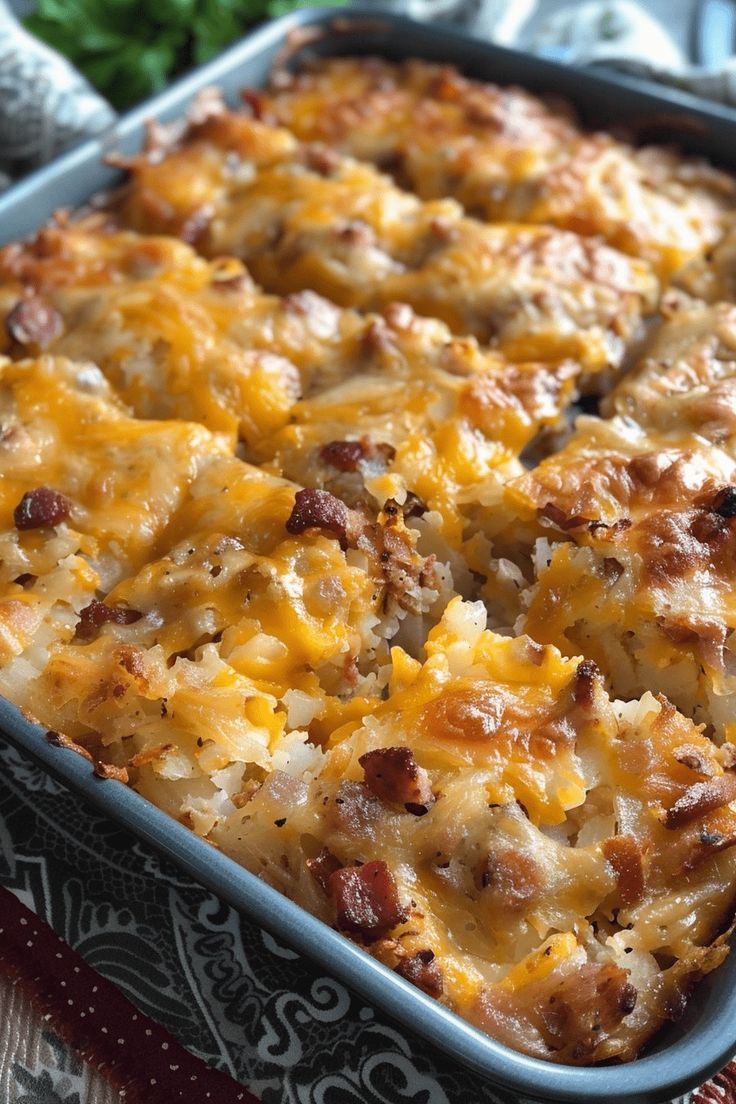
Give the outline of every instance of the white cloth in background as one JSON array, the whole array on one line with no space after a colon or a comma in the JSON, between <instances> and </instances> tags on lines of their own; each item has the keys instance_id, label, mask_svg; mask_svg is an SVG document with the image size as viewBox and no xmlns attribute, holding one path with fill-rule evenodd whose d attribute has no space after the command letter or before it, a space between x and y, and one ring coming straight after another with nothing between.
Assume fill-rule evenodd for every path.
<instances>
[{"instance_id":1,"label":"white cloth in background","mask_svg":"<svg viewBox=\"0 0 736 1104\"><path fill-rule=\"evenodd\" d=\"M550 53L572 64L604 64L670 84L710 99L736 105L736 57L730 56L718 68L710 69L695 65L661 23L647 12L644 6L629 0L591 0L581 4L571 4L547 17L524 44L534 52ZM736 3L729 4L727 0L722 9L727 16L729 7L733 8L732 28L736 31ZM524 27L519 39L524 40Z\"/></svg>"},{"instance_id":2,"label":"white cloth in background","mask_svg":"<svg viewBox=\"0 0 736 1104\"><path fill-rule=\"evenodd\" d=\"M4 1L0 0L0 188L10 180L8 174L19 175L46 162L62 151L111 125L117 115L108 103L65 58L24 30Z\"/></svg>"},{"instance_id":3,"label":"white cloth in background","mask_svg":"<svg viewBox=\"0 0 736 1104\"><path fill-rule=\"evenodd\" d=\"M506 46L515 46L578 65L605 64L667 82L709 98L736 105L736 57L729 57L711 70L693 65L683 45L688 37L682 25L690 23L696 0L672 0L654 5L672 24L669 30L646 10L647 5L629 0L594 0L565 4L563 0L376 0L375 7L399 11L420 19L451 22L463 26L480 37ZM33 6L31 0L0 0L0 188L8 184L8 174L18 176L111 124L116 117L112 108L64 58L28 34L17 22L12 10L26 11ZM730 33L736 34L736 0L716 0L721 9L724 42L716 42L715 56L721 56L731 45ZM356 0L365 7L371 0Z\"/></svg>"}]
</instances>

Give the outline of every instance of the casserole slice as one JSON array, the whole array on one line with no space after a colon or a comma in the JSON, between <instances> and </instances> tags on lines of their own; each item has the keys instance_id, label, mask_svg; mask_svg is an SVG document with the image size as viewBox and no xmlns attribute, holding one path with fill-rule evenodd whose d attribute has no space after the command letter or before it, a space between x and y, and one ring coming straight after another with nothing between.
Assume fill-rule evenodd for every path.
<instances>
[{"instance_id":1,"label":"casserole slice","mask_svg":"<svg viewBox=\"0 0 736 1104\"><path fill-rule=\"evenodd\" d=\"M455 333L490 342L513 360L577 360L586 375L620 366L628 344L640 335L641 318L655 307L659 285L649 265L608 247L597 240L547 226L487 225L465 217L454 200L421 201L367 164L341 157L331 150L299 143L289 132L226 110L221 102L209 98L197 109L187 132L155 133L147 153L120 162L130 171L130 183L119 213L129 227L149 233L172 233L194 243L204 255L234 254L242 259L266 290L287 294L310 288L344 306L377 311L396 301L409 303L417 312L442 319Z\"/></svg>"},{"instance_id":2,"label":"casserole slice","mask_svg":"<svg viewBox=\"0 0 736 1104\"><path fill-rule=\"evenodd\" d=\"M298 774L318 752L305 746L308 733L343 724L383 690L390 639L423 639L427 623L436 621L453 589L445 567L415 553L413 533L405 528L400 516L380 515L377 520L346 506L327 492L305 491L232 458L220 456L204 468L157 543L156 554L106 592L93 610L81 615L73 638L52 648L46 665L26 691L45 725L64 732L96 759L122 772L146 766L144 792L167 811L200 828L226 801L273 768L291 764ZM116 617L118 610L135 611L135 617Z\"/></svg>"},{"instance_id":3,"label":"casserole slice","mask_svg":"<svg viewBox=\"0 0 736 1104\"><path fill-rule=\"evenodd\" d=\"M465 78L455 68L411 60L398 64L374 58L332 58L314 62L296 76L278 69L268 94L249 93L245 100L256 116L288 127L303 141L322 141L347 154L374 162L427 200L452 195L473 216L487 220L547 223L582 234L602 236L610 245L650 262L664 281L692 257L701 255L721 237L724 214L733 210L736 194L732 178L708 164L659 145L637 149L605 133L586 133L575 123L571 106L553 98L548 103L517 87L506 88Z\"/></svg>"},{"instance_id":4,"label":"casserole slice","mask_svg":"<svg viewBox=\"0 0 736 1104\"><path fill-rule=\"evenodd\" d=\"M332 733L319 758L299 779L275 771L240 808L216 823L210 836L220 847L420 987L507 1044L539 1058L574 1064L633 1056L647 1037L679 1009L692 984L728 953L718 933L727 925L736 884L736 781L732 756L721 751L665 700L646 693L640 702L610 702L594 663L568 658L525 637L508 639L486 631L484 606L454 600L428 637L424 664L394 648L390 692L358 725Z\"/></svg>"},{"instance_id":5,"label":"casserole slice","mask_svg":"<svg viewBox=\"0 0 736 1104\"><path fill-rule=\"evenodd\" d=\"M542 642L555 644L565 655L580 652L598 663L616 697L633 698L648 689L666 694L682 711L704 725L719 741L735 739L733 651L736 626L736 461L733 455L695 435L666 435L643 429L629 420L581 418L569 444L508 489L507 501L519 520L516 535L529 543L532 584L521 599L522 612L516 627Z\"/></svg>"},{"instance_id":6,"label":"casserole slice","mask_svg":"<svg viewBox=\"0 0 736 1104\"><path fill-rule=\"evenodd\" d=\"M97 367L90 363L73 363L63 358L45 357L15 363L0 357L0 450L2 473L0 488L0 662L7 665L3 678L20 693L20 700L35 711L34 697L27 694L29 677L39 672L51 642L72 637L80 611L123 577L146 562L199 471L222 452L204 428L186 423L136 422L118 400Z\"/></svg>"},{"instance_id":7,"label":"casserole slice","mask_svg":"<svg viewBox=\"0 0 736 1104\"><path fill-rule=\"evenodd\" d=\"M663 434L699 434L736 457L736 304L717 302L709 305L672 292L662 306L663 320L647 344L645 355L635 369L625 377L603 404L604 411L632 418L639 424Z\"/></svg>"}]
</instances>

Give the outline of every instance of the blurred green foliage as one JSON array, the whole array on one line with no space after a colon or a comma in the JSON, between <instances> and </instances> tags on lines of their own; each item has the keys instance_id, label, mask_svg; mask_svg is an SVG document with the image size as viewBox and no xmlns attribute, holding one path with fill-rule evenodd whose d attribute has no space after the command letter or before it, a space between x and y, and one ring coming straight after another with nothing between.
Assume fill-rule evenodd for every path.
<instances>
[{"instance_id":1,"label":"blurred green foliage","mask_svg":"<svg viewBox=\"0 0 736 1104\"><path fill-rule=\"evenodd\" d=\"M172 77L212 57L237 38L255 23L303 6L288 0L38 0L35 12L23 21L29 30L69 58L116 108L124 109L163 87ZM311 0L313 4L333 5L340 0Z\"/></svg>"}]
</instances>

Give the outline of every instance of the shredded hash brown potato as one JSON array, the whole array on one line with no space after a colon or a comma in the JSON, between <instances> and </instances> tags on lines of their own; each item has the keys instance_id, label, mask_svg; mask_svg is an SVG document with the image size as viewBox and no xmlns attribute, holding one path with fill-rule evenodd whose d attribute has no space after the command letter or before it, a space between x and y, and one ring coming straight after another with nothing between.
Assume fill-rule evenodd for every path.
<instances>
[{"instance_id":1,"label":"shredded hash brown potato","mask_svg":"<svg viewBox=\"0 0 736 1104\"><path fill-rule=\"evenodd\" d=\"M379 165L427 200L452 195L469 213L486 220L550 224L582 234L599 235L616 248L649 261L664 278L719 239L721 218L736 199L733 179L702 161L682 158L661 147L635 149L605 133L587 133L577 126L568 105L544 102L518 88L503 88L466 79L453 68L412 60L397 65L375 58L325 59L294 77L279 71L268 94L246 99L255 117L286 125L303 141L326 143L332 148Z\"/></svg>"},{"instance_id":2,"label":"shredded hash brown potato","mask_svg":"<svg viewBox=\"0 0 736 1104\"><path fill-rule=\"evenodd\" d=\"M31 240L0 249L0 691L48 728L53 742L80 751L104 778L124 782L375 956L387 967L507 1045L543 1060L575 1064L632 1059L663 1023L680 1016L696 982L725 959L736 906L736 277L734 180L703 162L582 130L568 108L423 62L328 59L248 93L235 110L210 89L180 124L151 127L146 150L125 160L126 187L92 213L60 213Z\"/></svg>"}]
</instances>

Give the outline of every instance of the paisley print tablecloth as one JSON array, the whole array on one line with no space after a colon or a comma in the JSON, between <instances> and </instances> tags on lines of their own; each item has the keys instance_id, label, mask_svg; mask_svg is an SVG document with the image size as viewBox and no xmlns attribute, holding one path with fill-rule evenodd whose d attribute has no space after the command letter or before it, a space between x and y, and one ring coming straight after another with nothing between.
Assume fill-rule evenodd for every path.
<instances>
[{"instance_id":1,"label":"paisley print tablecloth","mask_svg":"<svg viewBox=\"0 0 736 1104\"><path fill-rule=\"evenodd\" d=\"M0 739L0 884L13 892L103 976L113 981L142 1013L163 1024L189 1050L250 1089L265 1104L495 1104L497 1097L481 1080L436 1055L427 1056L426 1047L289 949L233 912L115 824L95 813ZM69 1087L60 1104L97 1104L76 1085L82 1074L68 1050L50 1034L44 1058L52 1086L62 1079ZM38 1072L16 1061L12 1096L0 1095L3 1104L59 1104L56 1099L30 1087Z\"/></svg>"},{"instance_id":2,"label":"paisley print tablecloth","mask_svg":"<svg viewBox=\"0 0 736 1104\"><path fill-rule=\"evenodd\" d=\"M425 1046L168 865L127 833L85 806L0 738L0 1104L174 1104L185 1081L188 1104L253 1100L248 1091L264 1104L485 1104L499 1100L481 1081ZM732 1066L692 1098L697 1104L736 1104L736 1067ZM97 975L114 984L96 1007L96 992L81 1012L71 997L60 996L66 988L76 993L84 980L92 992ZM489 35L504 7L500 2L464 5L486 19L479 29ZM6 110L3 155L13 151L13 168L32 159L26 150L17 152L9 136L18 119ZM532 1L508 6L506 40L511 41L522 16L537 7ZM94 94L83 88L82 102L98 112L88 130L109 121ZM678 0L672 25L685 26L692 0ZM44 1000L43 982L54 974L57 1000ZM210 1084L206 1069L195 1064L200 1059L221 1072L223 1078ZM45 922L65 941L54 951L53 935L43 935ZM59 965L52 972L42 960L40 945ZM4 889L31 912L9 906ZM108 1023L129 1021L111 1039ZM549 0L537 6L540 13L562 6ZM3 71L12 75L17 67L14 54ZM170 1077L154 1076L162 1062ZM0 21L9 19L0 0ZM512 7L519 18L508 24ZM97 974L86 974L85 961Z\"/></svg>"},{"instance_id":3,"label":"paisley print tablecloth","mask_svg":"<svg viewBox=\"0 0 736 1104\"><path fill-rule=\"evenodd\" d=\"M233 1082L246 1087L263 1104L498 1104L498 1096L480 1080L426 1047L298 955L232 911L114 823L100 816L0 738L0 884L32 911L3 918L0 901L0 1099L3 1104L106 1104L122 1099L125 1104L173 1104L185 1054L170 1061L173 1082L160 1094L153 1086L142 1096L110 1087L115 1069L151 1073L148 1039L156 1049L181 1046L230 1077L210 1099L200 1075L187 1098L189 1104L229 1104L240 1099ZM79 967L59 949L53 954L68 1000L38 1004L37 995L50 972L32 928L35 917L47 923L97 973L115 985L85 1011L84 1032L65 1031L78 1014ZM693 1098L693 1104L736 1104L736 1068L732 1067ZM24 926L14 949L32 993L16 985L9 918ZM119 990L127 1000L116 1002L110 994ZM150 1018L150 1027L138 1023L138 1015ZM119 1025L126 1015L137 1024Z\"/></svg>"}]
</instances>

